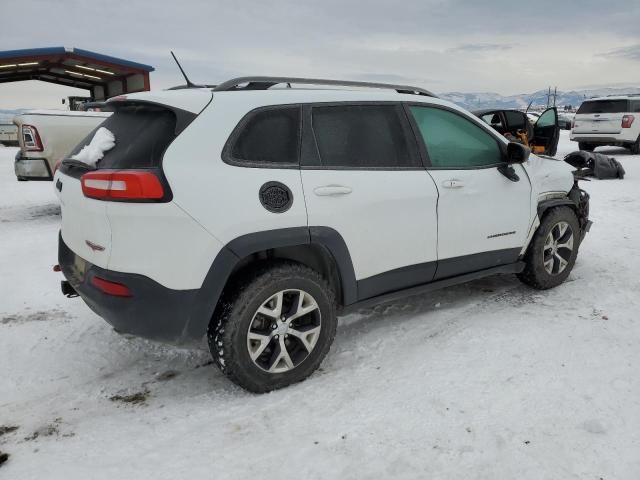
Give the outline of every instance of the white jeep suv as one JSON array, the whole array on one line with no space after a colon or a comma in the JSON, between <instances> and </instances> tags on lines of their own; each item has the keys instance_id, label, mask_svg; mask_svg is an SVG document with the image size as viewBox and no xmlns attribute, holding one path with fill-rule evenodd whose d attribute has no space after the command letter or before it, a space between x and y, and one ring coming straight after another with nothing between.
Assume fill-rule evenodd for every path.
<instances>
[{"instance_id":1,"label":"white jeep suv","mask_svg":"<svg viewBox=\"0 0 640 480\"><path fill-rule=\"evenodd\" d=\"M570 139L579 143L579 150L592 151L599 146L622 146L629 149L634 154L640 154L640 95L627 95L625 96L614 96L585 100L579 108L574 118Z\"/></svg>"},{"instance_id":2,"label":"white jeep suv","mask_svg":"<svg viewBox=\"0 0 640 480\"><path fill-rule=\"evenodd\" d=\"M229 378L249 391L264 392L303 380L317 368L329 350L336 331L336 316L354 309L498 273L516 273L523 282L542 290L564 282L576 261L579 245L589 227L587 194L576 186L569 165L557 160L533 156L522 144L510 143L474 115L417 87L293 78L245 77L211 87L119 96L109 102L115 113L101 125L115 136L115 144L94 167L65 159L54 180L62 206L62 225L59 240L59 264L66 280L62 282L63 293L79 296L119 332L178 344L207 336L214 360ZM269 88L284 84L329 85L334 88ZM91 141L91 134L71 155Z\"/></svg>"}]
</instances>

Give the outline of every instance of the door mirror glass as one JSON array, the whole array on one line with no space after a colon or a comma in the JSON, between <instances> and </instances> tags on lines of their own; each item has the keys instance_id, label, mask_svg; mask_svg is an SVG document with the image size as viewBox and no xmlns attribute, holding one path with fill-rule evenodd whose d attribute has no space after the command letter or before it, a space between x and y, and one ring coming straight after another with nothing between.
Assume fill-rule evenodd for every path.
<instances>
[{"instance_id":1,"label":"door mirror glass","mask_svg":"<svg viewBox=\"0 0 640 480\"><path fill-rule=\"evenodd\" d=\"M510 142L507 146L507 163L522 163L528 160L530 153L530 149L524 145L520 143L514 142Z\"/></svg>"}]
</instances>

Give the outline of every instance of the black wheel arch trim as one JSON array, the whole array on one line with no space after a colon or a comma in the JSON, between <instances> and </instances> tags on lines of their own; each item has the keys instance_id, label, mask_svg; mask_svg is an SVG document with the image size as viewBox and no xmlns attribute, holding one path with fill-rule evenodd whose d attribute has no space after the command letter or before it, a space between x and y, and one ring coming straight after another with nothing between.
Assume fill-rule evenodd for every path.
<instances>
[{"instance_id":1,"label":"black wheel arch trim","mask_svg":"<svg viewBox=\"0 0 640 480\"><path fill-rule=\"evenodd\" d=\"M354 269L346 243L340 234L330 227L316 226L312 227L296 227L270 230L252 233L238 237L223 247L215 258L195 299L183 336L189 338L201 338L206 332L224 288L235 269L243 259L253 254L273 249L293 246L316 245L324 247L334 259L340 281L340 295L344 305L357 302L357 286Z\"/></svg>"},{"instance_id":2,"label":"black wheel arch trim","mask_svg":"<svg viewBox=\"0 0 640 480\"><path fill-rule=\"evenodd\" d=\"M545 200L538 203L537 209L538 217L541 219L545 212L551 208L562 206L568 206L575 209L577 204L567 197L565 198L558 198Z\"/></svg>"},{"instance_id":3,"label":"black wheel arch trim","mask_svg":"<svg viewBox=\"0 0 640 480\"><path fill-rule=\"evenodd\" d=\"M589 210L590 196L586 191L578 187L577 181L569 192L566 197L544 200L538 203L537 212L540 220L549 209L562 206L567 206L573 209L579 221L581 233L580 238L581 242L582 240L591 227L592 223L589 219Z\"/></svg>"}]
</instances>

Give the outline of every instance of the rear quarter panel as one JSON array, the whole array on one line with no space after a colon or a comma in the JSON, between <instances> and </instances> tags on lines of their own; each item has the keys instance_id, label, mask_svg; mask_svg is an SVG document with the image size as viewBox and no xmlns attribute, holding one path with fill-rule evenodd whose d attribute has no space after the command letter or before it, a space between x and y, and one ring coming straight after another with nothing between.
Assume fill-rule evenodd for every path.
<instances>
[{"instance_id":1,"label":"rear quarter panel","mask_svg":"<svg viewBox=\"0 0 640 480\"><path fill-rule=\"evenodd\" d=\"M242 235L259 231L307 225L307 215L299 169L252 168L230 165L222 161L222 151L229 136L240 120L252 109L265 104L258 96L239 101L240 95L233 93L215 94L211 104L170 146L164 156L163 169L173 192L175 202L224 245ZM288 186L294 196L291 208L283 213L271 213L262 206L259 197L260 187L269 181L278 181Z\"/></svg>"},{"instance_id":2,"label":"rear quarter panel","mask_svg":"<svg viewBox=\"0 0 640 480\"><path fill-rule=\"evenodd\" d=\"M132 203L104 202L106 206L111 233L110 254L108 269L119 272L140 274L148 277L168 288L179 290L197 289L201 287L212 263L222 245L198 223L173 202L165 203Z\"/></svg>"}]
</instances>

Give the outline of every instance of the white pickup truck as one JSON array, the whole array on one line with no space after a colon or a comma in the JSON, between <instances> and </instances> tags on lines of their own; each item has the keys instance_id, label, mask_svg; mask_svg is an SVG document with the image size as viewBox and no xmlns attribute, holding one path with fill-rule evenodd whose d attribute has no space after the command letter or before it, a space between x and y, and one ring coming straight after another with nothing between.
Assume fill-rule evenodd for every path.
<instances>
[{"instance_id":1,"label":"white pickup truck","mask_svg":"<svg viewBox=\"0 0 640 480\"><path fill-rule=\"evenodd\" d=\"M0 118L0 146L14 146L18 145L17 132L16 126L13 123L4 121Z\"/></svg>"},{"instance_id":2,"label":"white pickup truck","mask_svg":"<svg viewBox=\"0 0 640 480\"><path fill-rule=\"evenodd\" d=\"M112 112L94 112L51 110L32 110L16 116L14 122L18 128L18 140L20 149L15 157L14 170L19 181L30 180L52 180L56 165L84 138L110 116Z\"/></svg>"}]
</instances>

